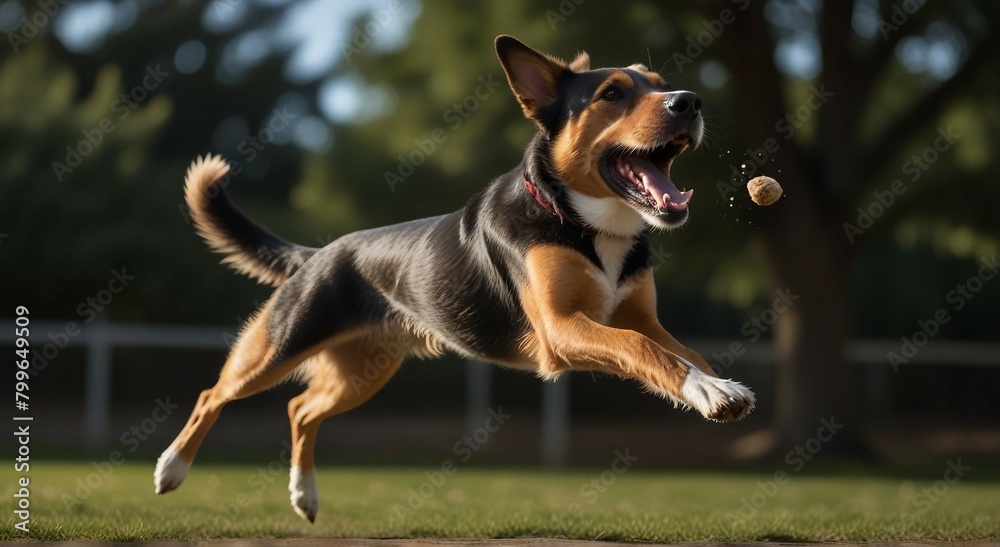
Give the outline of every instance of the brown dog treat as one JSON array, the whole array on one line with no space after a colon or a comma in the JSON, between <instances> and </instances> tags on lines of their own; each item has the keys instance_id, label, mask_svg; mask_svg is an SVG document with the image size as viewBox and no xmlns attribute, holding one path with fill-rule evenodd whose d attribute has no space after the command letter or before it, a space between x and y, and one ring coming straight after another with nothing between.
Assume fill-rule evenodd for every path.
<instances>
[{"instance_id":1,"label":"brown dog treat","mask_svg":"<svg viewBox=\"0 0 1000 547\"><path fill-rule=\"evenodd\" d=\"M768 206L774 203L781 197L783 192L782 188L776 180L767 176L760 176L752 179L747 183L747 188L751 198L757 204L763 206Z\"/></svg>"}]
</instances>

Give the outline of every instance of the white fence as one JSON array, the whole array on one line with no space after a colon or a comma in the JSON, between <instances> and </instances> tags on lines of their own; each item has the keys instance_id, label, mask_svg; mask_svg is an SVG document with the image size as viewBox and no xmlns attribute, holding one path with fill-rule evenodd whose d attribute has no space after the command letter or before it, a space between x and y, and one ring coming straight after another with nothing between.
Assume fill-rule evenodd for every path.
<instances>
[{"instance_id":1,"label":"white fence","mask_svg":"<svg viewBox=\"0 0 1000 547\"><path fill-rule=\"evenodd\" d=\"M58 351L61 345L86 348L86 367L84 391L84 419L86 435L94 449L103 447L107 439L113 368L112 351L114 347L227 350L237 331L236 327L200 327L155 324L95 322L77 330L67 330L69 322L47 321L31 321L29 340L34 351L42 351L49 343ZM569 432L569 382L565 378L559 381L545 383L543 388L541 440L543 462L557 466L566 460ZM935 340L920 349L906 366L941 365L975 367L992 367L1000 365L1000 343L966 342ZM492 366L482 363L471 363L466 372L466 424L470 431L485 421L485 411L491 407L490 398L492 375ZM879 366L891 370L886 357L889 352L900 352L901 341L897 340L855 340L848 345L848 360L854 364ZM771 342L762 341L755 344L744 344L745 352L738 359L740 365L774 365L775 352ZM718 338L698 338L685 340L688 345L706 356L725 353L733 340ZM14 322L5 321L0 329L0 344L13 345L15 338ZM58 338L61 344L55 344L53 337Z\"/></svg>"}]
</instances>

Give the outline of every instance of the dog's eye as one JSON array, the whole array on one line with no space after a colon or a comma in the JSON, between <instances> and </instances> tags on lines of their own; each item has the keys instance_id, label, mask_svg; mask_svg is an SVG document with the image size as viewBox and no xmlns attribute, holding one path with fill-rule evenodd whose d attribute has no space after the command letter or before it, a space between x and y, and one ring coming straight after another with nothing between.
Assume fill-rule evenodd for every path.
<instances>
[{"instance_id":1,"label":"dog's eye","mask_svg":"<svg viewBox=\"0 0 1000 547\"><path fill-rule=\"evenodd\" d=\"M620 100L623 96L622 91L618 88L613 86L606 89L601 95L601 99L613 102Z\"/></svg>"}]
</instances>

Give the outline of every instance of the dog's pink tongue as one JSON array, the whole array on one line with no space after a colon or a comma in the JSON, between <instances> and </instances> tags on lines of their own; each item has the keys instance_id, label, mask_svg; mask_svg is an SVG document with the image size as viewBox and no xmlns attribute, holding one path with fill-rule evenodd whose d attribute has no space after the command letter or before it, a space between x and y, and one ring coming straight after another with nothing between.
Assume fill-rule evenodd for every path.
<instances>
[{"instance_id":1,"label":"dog's pink tongue","mask_svg":"<svg viewBox=\"0 0 1000 547\"><path fill-rule=\"evenodd\" d=\"M685 210L693 194L693 189L682 192L674 185L669 176L659 169L649 158L641 156L628 156L620 160L626 169L631 171L653 198L660 209L678 212Z\"/></svg>"}]
</instances>

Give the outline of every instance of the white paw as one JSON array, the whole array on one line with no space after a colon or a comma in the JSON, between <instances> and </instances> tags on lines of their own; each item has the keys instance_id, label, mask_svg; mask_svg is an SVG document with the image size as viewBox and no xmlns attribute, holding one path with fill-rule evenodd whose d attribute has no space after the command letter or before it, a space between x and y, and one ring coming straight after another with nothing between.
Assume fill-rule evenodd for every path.
<instances>
[{"instance_id":1,"label":"white paw","mask_svg":"<svg viewBox=\"0 0 1000 547\"><path fill-rule=\"evenodd\" d=\"M156 467L154 473L154 480L155 490L157 494L163 494L173 490L180 486L191 467L191 462L186 461L173 448L168 448L161 455L157 461Z\"/></svg>"},{"instance_id":2,"label":"white paw","mask_svg":"<svg viewBox=\"0 0 1000 547\"><path fill-rule=\"evenodd\" d=\"M318 490L314 474L313 472L303 473L300 467L292 466L290 470L290 475L289 488L291 505L298 515L312 523L314 522L318 512L319 500Z\"/></svg>"},{"instance_id":3,"label":"white paw","mask_svg":"<svg viewBox=\"0 0 1000 547\"><path fill-rule=\"evenodd\" d=\"M692 366L682 387L681 394L685 402L697 410L708 419L716 421L737 421L746 416L755 407L755 398L753 393L746 387L735 381L713 377Z\"/></svg>"}]
</instances>

